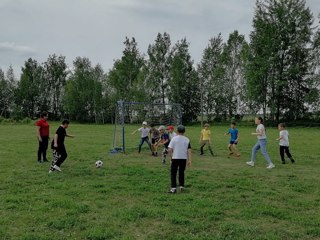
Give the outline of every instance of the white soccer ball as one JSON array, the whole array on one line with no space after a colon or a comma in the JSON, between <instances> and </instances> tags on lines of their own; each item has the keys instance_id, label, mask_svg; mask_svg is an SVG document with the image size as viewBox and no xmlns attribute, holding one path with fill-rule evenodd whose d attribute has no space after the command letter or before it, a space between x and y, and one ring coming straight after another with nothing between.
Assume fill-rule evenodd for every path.
<instances>
[{"instance_id":1,"label":"white soccer ball","mask_svg":"<svg viewBox=\"0 0 320 240\"><path fill-rule=\"evenodd\" d=\"M100 160L98 160L98 162L97 160L95 164L97 168L101 168L103 166L103 162Z\"/></svg>"}]
</instances>

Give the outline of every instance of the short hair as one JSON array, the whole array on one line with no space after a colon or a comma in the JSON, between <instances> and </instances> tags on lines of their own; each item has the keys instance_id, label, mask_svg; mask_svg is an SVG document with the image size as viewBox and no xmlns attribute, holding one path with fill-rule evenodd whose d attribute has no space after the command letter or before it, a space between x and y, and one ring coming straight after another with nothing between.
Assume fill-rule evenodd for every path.
<instances>
[{"instance_id":1,"label":"short hair","mask_svg":"<svg viewBox=\"0 0 320 240\"><path fill-rule=\"evenodd\" d=\"M205 122L204 127L209 127L210 126L207 122L206 124Z\"/></svg>"},{"instance_id":2,"label":"short hair","mask_svg":"<svg viewBox=\"0 0 320 240\"><path fill-rule=\"evenodd\" d=\"M151 122L150 127L155 127L155 125L156 124L152 123Z\"/></svg>"},{"instance_id":3,"label":"short hair","mask_svg":"<svg viewBox=\"0 0 320 240\"><path fill-rule=\"evenodd\" d=\"M70 122L68 119L64 119L62 122L63 126L65 124L69 124Z\"/></svg>"},{"instance_id":4,"label":"short hair","mask_svg":"<svg viewBox=\"0 0 320 240\"><path fill-rule=\"evenodd\" d=\"M47 115L49 114L45 111L43 111L40 115L41 118L49 116Z\"/></svg>"},{"instance_id":5,"label":"short hair","mask_svg":"<svg viewBox=\"0 0 320 240\"><path fill-rule=\"evenodd\" d=\"M280 123L277 125L283 128L286 128L286 124L284 123Z\"/></svg>"},{"instance_id":6,"label":"short hair","mask_svg":"<svg viewBox=\"0 0 320 240\"><path fill-rule=\"evenodd\" d=\"M177 132L180 133L184 133L185 131L185 127L183 125L179 125L178 127L177 125Z\"/></svg>"},{"instance_id":7,"label":"short hair","mask_svg":"<svg viewBox=\"0 0 320 240\"><path fill-rule=\"evenodd\" d=\"M236 125L236 122L233 122L230 124L235 125Z\"/></svg>"}]
</instances>

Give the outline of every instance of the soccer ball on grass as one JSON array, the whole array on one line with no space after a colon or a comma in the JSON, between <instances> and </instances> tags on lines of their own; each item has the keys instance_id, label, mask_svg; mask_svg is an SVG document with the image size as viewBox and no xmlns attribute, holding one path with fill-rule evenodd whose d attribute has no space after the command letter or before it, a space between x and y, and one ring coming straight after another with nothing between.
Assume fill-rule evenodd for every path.
<instances>
[{"instance_id":1,"label":"soccer ball on grass","mask_svg":"<svg viewBox=\"0 0 320 240\"><path fill-rule=\"evenodd\" d=\"M103 166L103 162L100 160L98 160L98 162L97 160L95 164L96 168L101 168Z\"/></svg>"}]
</instances>

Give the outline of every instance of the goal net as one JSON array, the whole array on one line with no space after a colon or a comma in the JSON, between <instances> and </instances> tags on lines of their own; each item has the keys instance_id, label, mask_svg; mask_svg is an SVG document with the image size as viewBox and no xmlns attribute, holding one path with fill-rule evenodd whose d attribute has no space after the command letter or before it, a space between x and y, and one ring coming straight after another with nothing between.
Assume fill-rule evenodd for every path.
<instances>
[{"instance_id":1,"label":"goal net","mask_svg":"<svg viewBox=\"0 0 320 240\"><path fill-rule=\"evenodd\" d=\"M182 117L181 108L180 104L173 103L169 104L158 104L142 102L130 102L118 101L116 105L115 114L115 122L113 136L113 152L126 152L135 150L138 146L141 138L140 131L133 135L132 133L139 128L142 127L142 122L146 121L149 127L153 123L157 128L161 125L167 126L172 125L176 126L181 124ZM146 145L142 147L149 147Z\"/></svg>"}]
</instances>

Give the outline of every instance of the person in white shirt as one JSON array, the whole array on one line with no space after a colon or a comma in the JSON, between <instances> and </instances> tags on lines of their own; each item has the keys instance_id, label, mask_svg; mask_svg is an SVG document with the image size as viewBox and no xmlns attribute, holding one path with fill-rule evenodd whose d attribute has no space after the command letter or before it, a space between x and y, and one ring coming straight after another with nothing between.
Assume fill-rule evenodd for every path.
<instances>
[{"instance_id":1,"label":"person in white shirt","mask_svg":"<svg viewBox=\"0 0 320 240\"><path fill-rule=\"evenodd\" d=\"M256 118L255 119L255 124L257 125L256 132L254 133L252 133L252 135L257 136L258 141L257 142L254 146L252 150L251 159L248 163L247 161L246 164L253 167L255 164L255 160L257 151L261 148L261 152L268 164L267 169L271 169L275 167L275 166L271 160L266 150L267 140L267 138L265 128L263 124L263 118L259 117L258 117Z\"/></svg>"},{"instance_id":2,"label":"person in white shirt","mask_svg":"<svg viewBox=\"0 0 320 240\"><path fill-rule=\"evenodd\" d=\"M184 189L185 180L185 176L184 174L186 166L191 166L191 149L190 140L186 137L184 135L185 131L185 127L183 125L179 125L177 128L177 136L173 137L170 142L168 147L168 151L171 156L171 188L169 192L167 193L176 193L177 191L177 183L176 178L178 170L179 170L179 182L180 190L183 191Z\"/></svg>"},{"instance_id":3,"label":"person in white shirt","mask_svg":"<svg viewBox=\"0 0 320 240\"><path fill-rule=\"evenodd\" d=\"M279 141L280 149L280 154L282 162L282 164L286 164L285 163L284 153L287 153L286 154L293 164L295 161L292 156L289 150L289 133L286 129L286 125L284 123L280 123L278 124L279 136L280 134L279 138L275 139Z\"/></svg>"},{"instance_id":4,"label":"person in white shirt","mask_svg":"<svg viewBox=\"0 0 320 240\"><path fill-rule=\"evenodd\" d=\"M141 151L141 148L144 142L146 142L148 145L151 151L152 151L151 148L151 144L149 138L150 128L147 127L147 123L145 120L142 124L142 127L138 129L131 133L134 134L138 131L142 132L141 133L141 138L138 148L138 153L142 152Z\"/></svg>"}]
</instances>

